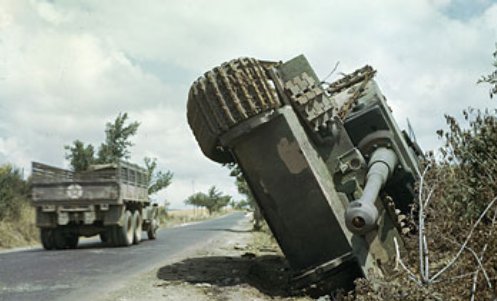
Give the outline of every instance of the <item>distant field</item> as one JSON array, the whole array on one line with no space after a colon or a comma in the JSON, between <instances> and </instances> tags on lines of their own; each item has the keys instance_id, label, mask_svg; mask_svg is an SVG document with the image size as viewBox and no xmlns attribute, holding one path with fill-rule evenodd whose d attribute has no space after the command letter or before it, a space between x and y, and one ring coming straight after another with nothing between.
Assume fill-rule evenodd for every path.
<instances>
[{"instance_id":1,"label":"distant field","mask_svg":"<svg viewBox=\"0 0 497 301\"><path fill-rule=\"evenodd\" d=\"M208 216L208 211L204 208L198 208L194 209L188 209L172 210L168 211L168 215L172 217L197 217Z\"/></svg>"},{"instance_id":2,"label":"distant field","mask_svg":"<svg viewBox=\"0 0 497 301\"><path fill-rule=\"evenodd\" d=\"M179 224L197 221L222 215L234 211L231 209L224 209L219 212L215 212L210 217L208 211L204 208L193 208L191 209L187 209L173 210L175 209L168 210L166 215L161 217L162 226L168 227L173 226Z\"/></svg>"}]
</instances>

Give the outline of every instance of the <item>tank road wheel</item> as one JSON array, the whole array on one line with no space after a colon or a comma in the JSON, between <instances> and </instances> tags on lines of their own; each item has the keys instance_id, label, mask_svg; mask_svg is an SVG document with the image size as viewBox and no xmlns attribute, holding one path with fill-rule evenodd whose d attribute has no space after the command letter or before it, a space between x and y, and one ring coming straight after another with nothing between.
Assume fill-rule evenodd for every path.
<instances>
[{"instance_id":1,"label":"tank road wheel","mask_svg":"<svg viewBox=\"0 0 497 301\"><path fill-rule=\"evenodd\" d=\"M187 112L188 123L203 153L209 158L220 163L226 163L234 161L231 155L219 142L219 137L241 122L263 112L280 107L281 103L267 73L270 67L276 63L266 63L250 58L239 58L223 64L207 72L193 83L188 95Z\"/></svg>"},{"instance_id":2,"label":"tank road wheel","mask_svg":"<svg viewBox=\"0 0 497 301\"><path fill-rule=\"evenodd\" d=\"M47 250L53 250L55 247L53 232L53 230L52 229L42 228L40 230L40 237L42 244L43 248Z\"/></svg>"},{"instance_id":3,"label":"tank road wheel","mask_svg":"<svg viewBox=\"0 0 497 301\"><path fill-rule=\"evenodd\" d=\"M159 225L156 219L154 217L151 222L149 226L147 231L147 235L148 239L153 240L155 240L157 237L157 231L159 227Z\"/></svg>"},{"instance_id":4,"label":"tank road wheel","mask_svg":"<svg viewBox=\"0 0 497 301\"><path fill-rule=\"evenodd\" d=\"M133 214L133 219L135 226L133 238L133 243L136 244L140 243L142 236L142 230L143 232L142 223L142 217L139 211L137 209Z\"/></svg>"},{"instance_id":5,"label":"tank road wheel","mask_svg":"<svg viewBox=\"0 0 497 301\"><path fill-rule=\"evenodd\" d=\"M135 227L134 219L130 211L126 210L124 215L123 226L116 226L114 229L115 233L114 234L114 239L113 241L115 246L130 246L133 242Z\"/></svg>"}]
</instances>

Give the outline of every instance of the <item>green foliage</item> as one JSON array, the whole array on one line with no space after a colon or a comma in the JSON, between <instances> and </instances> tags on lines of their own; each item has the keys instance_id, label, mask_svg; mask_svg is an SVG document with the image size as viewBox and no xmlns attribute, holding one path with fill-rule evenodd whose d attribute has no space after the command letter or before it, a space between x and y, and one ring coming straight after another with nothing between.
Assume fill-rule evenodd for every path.
<instances>
[{"instance_id":1,"label":"green foliage","mask_svg":"<svg viewBox=\"0 0 497 301\"><path fill-rule=\"evenodd\" d=\"M489 90L490 96L490 98L494 98L492 97L497 94L497 50L493 53L494 62L493 63L493 67L495 67L495 69L491 74L483 76L478 80L478 83L487 83L491 85L490 92ZM496 43L496 47L497 49L497 44Z\"/></svg>"},{"instance_id":2,"label":"green foliage","mask_svg":"<svg viewBox=\"0 0 497 301\"><path fill-rule=\"evenodd\" d=\"M235 184L237 187L238 192L246 197L246 202L250 208L254 208L256 204L255 201L254 197L247 183L239 166L235 163L230 163L226 165L230 171L230 176L231 176L235 178Z\"/></svg>"},{"instance_id":3,"label":"green foliage","mask_svg":"<svg viewBox=\"0 0 497 301\"><path fill-rule=\"evenodd\" d=\"M73 171L86 171L91 164L99 164L116 163L123 159L129 159L130 155L129 147L133 146L130 140L132 136L136 135L140 123L136 121L131 122L127 125L128 119L128 113L119 113L113 123L108 122L105 129L106 137L105 142L100 145L97 156L95 158L95 149L91 144L85 145L81 140L75 140L72 145L65 145L66 154L65 158L70 161ZM153 194L169 186L172 182L173 174L171 171L157 171L157 159L145 157L144 160L148 173L149 184L148 191L149 195Z\"/></svg>"},{"instance_id":4,"label":"green foliage","mask_svg":"<svg viewBox=\"0 0 497 301\"><path fill-rule=\"evenodd\" d=\"M237 187L239 193L246 196L246 204L242 204L253 210L254 214L254 220L253 218L254 225L253 230L257 231L261 230L263 222L263 218L262 213L256 202L254 197L240 167L235 163L231 163L226 165L230 170L230 176L235 177L235 183Z\"/></svg>"},{"instance_id":5,"label":"green foliage","mask_svg":"<svg viewBox=\"0 0 497 301\"><path fill-rule=\"evenodd\" d=\"M165 172L161 171L156 171L157 166L157 162L156 158L145 157L144 162L148 171L149 185L148 191L149 195L153 194L161 190L167 188L171 184L172 180L174 174L169 170Z\"/></svg>"},{"instance_id":6,"label":"green foliage","mask_svg":"<svg viewBox=\"0 0 497 301\"><path fill-rule=\"evenodd\" d=\"M97 156L95 158L95 149L92 144L85 145L81 140L75 140L72 145L67 145L64 147L66 151L65 158L70 161L73 171L83 171L88 169L89 165L94 164L98 164L115 163L122 159L129 159L130 154L129 149L133 145L130 140L136 133L140 124L137 121L131 122L127 125L128 117L128 113L119 113L113 123L107 122L105 132L106 135L105 142L101 144L98 150Z\"/></svg>"},{"instance_id":7,"label":"green foliage","mask_svg":"<svg viewBox=\"0 0 497 301\"><path fill-rule=\"evenodd\" d=\"M186 205L190 205L198 207L204 207L207 202L207 196L205 193L201 192L197 192L188 197L184 202Z\"/></svg>"},{"instance_id":8,"label":"green foliage","mask_svg":"<svg viewBox=\"0 0 497 301\"><path fill-rule=\"evenodd\" d=\"M70 163L74 171L82 171L87 170L90 165L95 163L94 152L94 148L91 144L85 145L81 140L75 140L72 145L67 145L64 147L66 151L65 158L70 161Z\"/></svg>"},{"instance_id":9,"label":"green foliage","mask_svg":"<svg viewBox=\"0 0 497 301\"><path fill-rule=\"evenodd\" d=\"M0 167L0 221L8 217L12 219L16 219L20 216L22 207L28 204L29 190L29 184L23 179L19 170L10 165L4 165Z\"/></svg>"},{"instance_id":10,"label":"green foliage","mask_svg":"<svg viewBox=\"0 0 497 301\"><path fill-rule=\"evenodd\" d=\"M209 188L208 193L199 192L192 195L185 200L185 204L190 205L201 207L205 207L208 210L209 214L220 211L221 209L229 204L232 198L228 195L225 195L221 192L214 186Z\"/></svg>"},{"instance_id":11,"label":"green foliage","mask_svg":"<svg viewBox=\"0 0 497 301\"><path fill-rule=\"evenodd\" d=\"M233 200L230 202L230 206L234 209L239 210L245 210L250 209L252 208L250 204L247 200L241 200L237 201Z\"/></svg>"},{"instance_id":12,"label":"green foliage","mask_svg":"<svg viewBox=\"0 0 497 301\"><path fill-rule=\"evenodd\" d=\"M464 118L468 125L462 126L454 117L446 116L446 120L449 128L446 132L441 130L437 132L440 138L444 139L444 146L439 150L442 156L441 161L437 164L438 170L443 172L443 178L436 181L443 181L445 189L440 196L441 201L448 203L456 210L460 210L471 218L477 217L483 210L494 196L497 189L497 183L495 179L497 175L497 118L494 112L469 109L463 111Z\"/></svg>"},{"instance_id":13,"label":"green foliage","mask_svg":"<svg viewBox=\"0 0 497 301\"><path fill-rule=\"evenodd\" d=\"M122 159L129 159L130 155L129 148L133 145L130 140L131 137L135 135L140 124L135 121L127 125L126 124L128 117L128 113L119 113L113 123L107 122L105 131L106 135L105 143L102 143L98 151L98 155L97 162L102 164L107 163L115 163Z\"/></svg>"}]
</instances>

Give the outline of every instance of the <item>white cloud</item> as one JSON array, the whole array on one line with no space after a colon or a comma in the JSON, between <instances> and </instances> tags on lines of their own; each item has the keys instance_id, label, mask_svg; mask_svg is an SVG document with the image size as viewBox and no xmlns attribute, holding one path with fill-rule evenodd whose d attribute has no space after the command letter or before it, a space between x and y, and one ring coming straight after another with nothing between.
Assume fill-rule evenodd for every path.
<instances>
[{"instance_id":1,"label":"white cloud","mask_svg":"<svg viewBox=\"0 0 497 301\"><path fill-rule=\"evenodd\" d=\"M133 149L133 161L141 161L144 156L157 157L161 168L172 170L176 174L172 186L157 197L171 200L178 207L193 190L205 190L211 185L216 185L226 192L237 193L227 170L202 156L186 123L185 105L189 85L207 69L238 56L252 56L264 59L285 60L304 52L321 77L329 72L336 61L341 61L339 71L348 72L367 63L379 70L377 80L402 126L408 116L423 147L432 148L438 144L434 131L444 126L443 113L456 114L467 106L494 106L488 99L486 86L475 86L476 79L490 70L491 56L497 36L497 4L484 0L479 0L470 15L460 12L468 7L459 0L373 1L257 1L204 0L162 1L157 0L114 2L93 0L81 1L1 0L0 11L0 158L28 169L30 160L37 160L60 166L64 164L63 146L77 139L98 145L102 141L104 124L121 112L128 112L132 119L142 122Z\"/></svg>"},{"instance_id":2,"label":"white cloud","mask_svg":"<svg viewBox=\"0 0 497 301\"><path fill-rule=\"evenodd\" d=\"M0 137L0 159L7 159L8 157L8 162L18 167L25 168L27 169L30 166L31 162L29 149L26 148L17 138L13 137L4 138Z\"/></svg>"}]
</instances>

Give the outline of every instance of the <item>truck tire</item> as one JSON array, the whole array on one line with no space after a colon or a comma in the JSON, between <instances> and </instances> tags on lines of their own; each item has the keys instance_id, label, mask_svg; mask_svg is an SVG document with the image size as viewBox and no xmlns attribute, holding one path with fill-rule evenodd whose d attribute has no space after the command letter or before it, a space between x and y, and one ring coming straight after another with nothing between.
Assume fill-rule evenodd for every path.
<instances>
[{"instance_id":1,"label":"truck tire","mask_svg":"<svg viewBox=\"0 0 497 301\"><path fill-rule=\"evenodd\" d=\"M142 230L143 232L142 223L143 223L142 218L140 211L136 210L133 214L133 219L135 226L133 238L133 243L135 244L139 244L142 238Z\"/></svg>"},{"instance_id":2,"label":"truck tire","mask_svg":"<svg viewBox=\"0 0 497 301\"><path fill-rule=\"evenodd\" d=\"M78 245L79 240L79 236L75 233L71 233L70 235L66 237L66 244L69 249L76 249Z\"/></svg>"},{"instance_id":3,"label":"truck tire","mask_svg":"<svg viewBox=\"0 0 497 301\"><path fill-rule=\"evenodd\" d=\"M239 58L223 64L207 72L195 81L190 88L187 105L187 120L204 155L216 162L223 163L233 162L232 154L219 143L219 137L231 128L255 115L280 107L281 103L268 75L268 70L275 63L264 63L252 58Z\"/></svg>"},{"instance_id":4,"label":"truck tire","mask_svg":"<svg viewBox=\"0 0 497 301\"><path fill-rule=\"evenodd\" d=\"M100 240L104 243L107 243L109 240L109 234L107 230L106 231L99 233Z\"/></svg>"},{"instance_id":5,"label":"truck tire","mask_svg":"<svg viewBox=\"0 0 497 301\"><path fill-rule=\"evenodd\" d=\"M76 233L72 232L65 231L62 229L57 228L53 230L53 235L54 245L55 249L72 249L76 248L79 240L79 237Z\"/></svg>"},{"instance_id":6,"label":"truck tire","mask_svg":"<svg viewBox=\"0 0 497 301\"><path fill-rule=\"evenodd\" d=\"M53 234L54 244L55 249L59 250L61 249L65 249L65 241L60 229L57 229L57 228L53 230Z\"/></svg>"},{"instance_id":7,"label":"truck tire","mask_svg":"<svg viewBox=\"0 0 497 301\"><path fill-rule=\"evenodd\" d=\"M54 239L53 234L53 230L51 229L41 228L40 231L40 237L42 244L43 248L47 250L51 250L55 249Z\"/></svg>"},{"instance_id":8,"label":"truck tire","mask_svg":"<svg viewBox=\"0 0 497 301\"><path fill-rule=\"evenodd\" d=\"M135 227L133 216L129 210L125 210L123 225L114 227L114 235L113 244L116 246L130 246L133 242Z\"/></svg>"},{"instance_id":9,"label":"truck tire","mask_svg":"<svg viewBox=\"0 0 497 301\"><path fill-rule=\"evenodd\" d=\"M153 240L154 240L157 238L158 222L155 220L157 219L152 219L152 220L147 231L147 235L148 239Z\"/></svg>"},{"instance_id":10,"label":"truck tire","mask_svg":"<svg viewBox=\"0 0 497 301\"><path fill-rule=\"evenodd\" d=\"M101 235L101 241L103 236L104 237L108 240L105 242L107 242L112 246L117 247L121 246L120 236L118 234L119 230L120 232L119 226L115 225L111 226L107 226L106 229L105 233L102 237Z\"/></svg>"}]
</instances>

